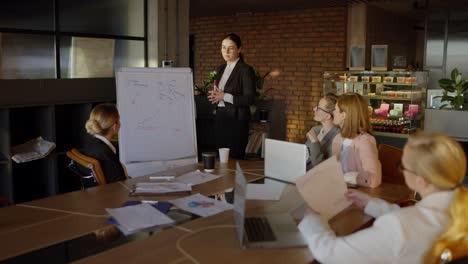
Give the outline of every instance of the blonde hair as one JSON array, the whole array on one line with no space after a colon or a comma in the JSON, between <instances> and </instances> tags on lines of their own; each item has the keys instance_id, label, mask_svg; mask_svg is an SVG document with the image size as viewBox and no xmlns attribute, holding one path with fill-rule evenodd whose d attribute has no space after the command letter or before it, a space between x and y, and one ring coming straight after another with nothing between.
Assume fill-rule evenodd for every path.
<instances>
[{"instance_id":1,"label":"blonde hair","mask_svg":"<svg viewBox=\"0 0 468 264\"><path fill-rule=\"evenodd\" d=\"M367 104L362 96L356 93L346 93L338 96L337 104L341 112L345 112L346 114L343 125L341 129L341 134L343 137L352 139L362 133L368 133L372 135L372 130L368 113L368 109Z\"/></svg>"},{"instance_id":2,"label":"blonde hair","mask_svg":"<svg viewBox=\"0 0 468 264\"><path fill-rule=\"evenodd\" d=\"M417 175L422 175L431 183L438 188L444 190L456 189L454 197L450 206L450 210L451 222L448 228L439 238L434 244L432 248L426 256L426 260L424 263L440 263L440 255L444 249L453 249L452 253L454 257L460 256L460 254L468 252L468 222L464 221L468 213L468 192L467 188L461 186L467 168L466 156L460 144L448 136L436 133L426 133L420 132L410 137L406 146L412 150L411 160L412 168Z\"/></svg>"},{"instance_id":3,"label":"blonde hair","mask_svg":"<svg viewBox=\"0 0 468 264\"><path fill-rule=\"evenodd\" d=\"M120 117L117 109L115 104L106 103L104 104L100 104L94 107L90 114L90 116L85 125L86 130L89 134L94 135L98 134L101 135L106 135L110 130L115 123L119 121Z\"/></svg>"}]
</instances>

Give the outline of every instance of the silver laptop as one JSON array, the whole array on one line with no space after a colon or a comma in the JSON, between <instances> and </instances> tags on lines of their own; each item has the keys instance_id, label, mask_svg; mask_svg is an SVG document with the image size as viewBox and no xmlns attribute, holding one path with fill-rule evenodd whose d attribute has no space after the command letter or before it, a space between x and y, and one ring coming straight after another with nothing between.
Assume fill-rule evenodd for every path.
<instances>
[{"instance_id":1,"label":"silver laptop","mask_svg":"<svg viewBox=\"0 0 468 264\"><path fill-rule=\"evenodd\" d=\"M238 163L236 165L236 172L234 196L234 219L236 226L236 231L238 239L242 248L276 248L299 247L304 247L308 245L305 240L292 217L287 213L264 215L246 218L245 213L246 195L247 183L243 172Z\"/></svg>"},{"instance_id":2,"label":"silver laptop","mask_svg":"<svg viewBox=\"0 0 468 264\"><path fill-rule=\"evenodd\" d=\"M264 169L266 177L272 179L286 183L295 184L297 178L303 176L306 172L307 154L308 156L306 144L301 144L271 139L265 139L265 158Z\"/></svg>"}]
</instances>

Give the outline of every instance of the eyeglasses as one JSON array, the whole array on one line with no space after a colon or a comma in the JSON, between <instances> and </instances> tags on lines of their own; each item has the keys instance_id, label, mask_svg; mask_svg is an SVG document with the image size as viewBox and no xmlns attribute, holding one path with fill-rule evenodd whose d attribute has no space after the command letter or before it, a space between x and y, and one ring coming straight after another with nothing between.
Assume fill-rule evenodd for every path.
<instances>
[{"instance_id":1,"label":"eyeglasses","mask_svg":"<svg viewBox=\"0 0 468 264\"><path fill-rule=\"evenodd\" d=\"M318 110L320 110L326 113L331 115L332 119L333 117L333 113L322 108L318 106L316 106L314 107L315 111Z\"/></svg>"},{"instance_id":2,"label":"eyeglasses","mask_svg":"<svg viewBox=\"0 0 468 264\"><path fill-rule=\"evenodd\" d=\"M398 167L399 171L403 173L403 171L405 171L409 172L413 174L416 174L416 172L412 170L405 168L402 162L403 161L400 161Z\"/></svg>"}]
</instances>

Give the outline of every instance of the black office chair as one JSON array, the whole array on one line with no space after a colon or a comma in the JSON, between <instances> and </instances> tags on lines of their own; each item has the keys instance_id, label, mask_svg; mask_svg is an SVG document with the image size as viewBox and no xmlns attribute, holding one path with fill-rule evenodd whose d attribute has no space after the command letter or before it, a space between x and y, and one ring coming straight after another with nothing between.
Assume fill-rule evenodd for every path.
<instances>
[{"instance_id":1,"label":"black office chair","mask_svg":"<svg viewBox=\"0 0 468 264\"><path fill-rule=\"evenodd\" d=\"M74 148L71 150L66 152L67 157L69 157L71 161L68 167L71 171L79 177L81 185L81 189L83 190L87 188L96 186L106 184L106 180L104 174L100 165L99 161L95 159L85 155L78 151L78 150Z\"/></svg>"}]
</instances>

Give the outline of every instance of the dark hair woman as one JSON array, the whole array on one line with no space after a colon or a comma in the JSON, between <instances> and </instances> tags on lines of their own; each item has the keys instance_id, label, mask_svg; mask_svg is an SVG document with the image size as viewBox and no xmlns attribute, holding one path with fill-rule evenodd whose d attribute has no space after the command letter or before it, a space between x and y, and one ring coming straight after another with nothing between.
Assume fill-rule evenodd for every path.
<instances>
[{"instance_id":1,"label":"dark hair woman","mask_svg":"<svg viewBox=\"0 0 468 264\"><path fill-rule=\"evenodd\" d=\"M234 158L243 159L245 154L245 149L248 141L248 137L250 114L250 110L249 106L254 103L256 82L254 69L243 61L243 57L241 53L242 47L241 39L238 35L231 33L224 37L221 46L221 52L226 63L219 66L216 71L215 86L214 90L209 92L208 99L214 104L216 104L215 119L215 134L216 146L219 148L230 148L230 156Z\"/></svg>"}]
</instances>

